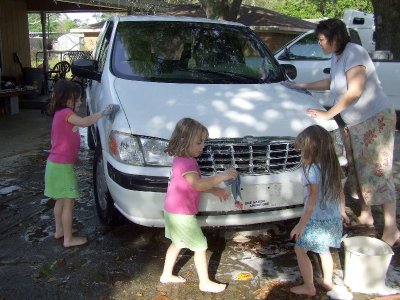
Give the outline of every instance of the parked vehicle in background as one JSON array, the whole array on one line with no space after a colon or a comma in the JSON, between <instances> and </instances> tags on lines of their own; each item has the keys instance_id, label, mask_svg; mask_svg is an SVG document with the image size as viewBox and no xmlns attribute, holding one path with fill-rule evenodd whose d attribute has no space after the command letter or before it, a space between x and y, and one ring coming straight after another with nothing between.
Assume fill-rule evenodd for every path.
<instances>
[{"instance_id":1,"label":"parked vehicle in background","mask_svg":"<svg viewBox=\"0 0 400 300\"><path fill-rule=\"evenodd\" d=\"M370 53L375 52L375 32L374 15L362 12L357 10L351 9L345 9L342 20L346 24L349 29L354 29L358 34L361 42L360 44Z\"/></svg>"},{"instance_id":2,"label":"parked vehicle in background","mask_svg":"<svg viewBox=\"0 0 400 300\"><path fill-rule=\"evenodd\" d=\"M296 69L297 76L290 78L298 82L311 82L330 77L330 61L331 55L324 54L313 31L309 31L300 35L275 52L274 55L280 64L292 64ZM387 51L375 51L370 54L372 58L383 88L386 94L393 103L398 117L397 128L399 128L400 120L400 86L397 81L400 75L400 61L393 61L391 53ZM334 104L329 91L311 91L312 94L324 107L329 108ZM348 28L352 42L363 45L357 31L352 28Z\"/></svg>"},{"instance_id":3,"label":"parked vehicle in background","mask_svg":"<svg viewBox=\"0 0 400 300\"><path fill-rule=\"evenodd\" d=\"M294 138L306 127L316 122L330 131L335 141L342 164L346 164L337 124L334 120L326 121L312 119L304 113L307 107L323 108L307 91L290 89L280 83L287 79L284 71L263 43L248 27L237 23L196 18L150 16L113 17L106 22L100 36L93 60L77 60L72 63L73 75L90 79L86 91L89 114L102 110L108 103L119 104L121 109L114 119L101 119L88 133L89 145L95 148L93 172L95 202L100 219L107 224L115 223L120 214L135 223L147 226L164 226L163 205L169 177L172 159L164 151L176 122L184 117L194 118L206 126L210 134L203 153L197 160L203 176L214 174L234 166L241 175L241 192L244 208L236 208L234 198L222 203L211 194L203 193L198 218L201 226L221 226L253 224L299 217L303 208L303 195L299 169L300 155L293 147ZM288 66L286 70L290 71L293 67Z\"/></svg>"}]
</instances>

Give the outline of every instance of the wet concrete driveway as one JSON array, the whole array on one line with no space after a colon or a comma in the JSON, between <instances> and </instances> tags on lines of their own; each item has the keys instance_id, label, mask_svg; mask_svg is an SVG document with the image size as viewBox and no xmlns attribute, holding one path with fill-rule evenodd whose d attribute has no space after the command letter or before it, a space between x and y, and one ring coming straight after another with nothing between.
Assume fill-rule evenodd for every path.
<instances>
[{"instance_id":1,"label":"wet concrete driveway","mask_svg":"<svg viewBox=\"0 0 400 300\"><path fill-rule=\"evenodd\" d=\"M180 275L188 279L186 284L167 285L159 283L165 253L170 243L164 236L163 229L142 227L128 222L117 227L107 227L101 224L96 216L92 186L92 152L83 146L80 154L80 164L77 169L81 194L74 211L74 224L79 233L88 237L89 244L64 250L61 240L54 240L53 200L43 197L44 179L44 169L49 147L49 133L51 118L40 115L39 110L22 110L19 115L20 121L12 120L17 116L0 116L0 299L194 299L306 299L289 293L289 287L301 281L293 248L293 242L289 240L289 232L295 224L296 220L259 225L249 227L204 229L209 245L208 256L210 260L209 269L212 278L230 284L225 292L215 295L200 292L191 251L182 252L177 267ZM395 248L387 276L387 287L400 290L400 248ZM374 213L378 216L375 229L353 227L346 230L349 235L360 235L379 236L382 229L381 213L378 208ZM334 253L336 281L340 284L343 277L344 251L343 247ZM347 202L349 215L354 216L358 209L356 201L348 197ZM400 160L397 154L395 164L397 189L400 181ZM372 295L353 293L354 299L374 299ZM318 295L312 299L330 299L319 287ZM239 234L248 237L248 241L237 241ZM318 261L312 255L314 266L318 269ZM83 145L86 131L81 129ZM397 131L396 140L398 146L400 135Z\"/></svg>"}]
</instances>

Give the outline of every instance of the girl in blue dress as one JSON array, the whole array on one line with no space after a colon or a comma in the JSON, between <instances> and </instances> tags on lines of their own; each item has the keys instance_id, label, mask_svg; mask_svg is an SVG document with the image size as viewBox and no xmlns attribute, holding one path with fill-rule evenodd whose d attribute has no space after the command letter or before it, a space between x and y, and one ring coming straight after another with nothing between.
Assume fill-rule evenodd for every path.
<instances>
[{"instance_id":1,"label":"girl in blue dress","mask_svg":"<svg viewBox=\"0 0 400 300\"><path fill-rule=\"evenodd\" d=\"M299 134L295 142L296 148L301 151L303 176L302 181L304 188L304 197L305 201L303 213L298 223L290 233L291 238L296 240L295 251L304 284L290 288L291 293L313 296L317 293L313 281L313 268L307 252L311 251L317 253L320 257L323 275L319 283L327 290L331 290L333 286L333 260L330 251L330 247L339 248L342 236L343 228L342 219L348 224L349 219L345 212L344 195L342 185L343 174L337 158L333 141L328 131L318 125L314 125L307 128Z\"/></svg>"}]
</instances>

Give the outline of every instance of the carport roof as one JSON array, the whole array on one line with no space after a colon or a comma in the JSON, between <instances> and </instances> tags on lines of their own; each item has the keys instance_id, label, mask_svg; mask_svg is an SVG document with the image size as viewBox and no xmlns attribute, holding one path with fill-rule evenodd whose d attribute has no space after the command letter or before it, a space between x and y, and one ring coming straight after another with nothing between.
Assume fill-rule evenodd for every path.
<instances>
[{"instance_id":1,"label":"carport roof","mask_svg":"<svg viewBox=\"0 0 400 300\"><path fill-rule=\"evenodd\" d=\"M121 11L127 11L128 9L145 11L146 10L155 10L155 8L160 9L166 6L165 2L160 0L152 0L150 5L148 0L141 0L137 1L127 0L26 0L28 12L33 12L81 12L83 11L88 12Z\"/></svg>"},{"instance_id":2,"label":"carport roof","mask_svg":"<svg viewBox=\"0 0 400 300\"><path fill-rule=\"evenodd\" d=\"M107 6L102 6L94 4L86 3L88 4L81 3L81 1L69 1L39 0L41 1L33 0L26 0L27 6L27 10L30 12L59 12L57 13L64 12L80 12L84 11L87 12L94 11L92 12L108 10L114 11L115 10L121 10L117 7Z\"/></svg>"}]
</instances>

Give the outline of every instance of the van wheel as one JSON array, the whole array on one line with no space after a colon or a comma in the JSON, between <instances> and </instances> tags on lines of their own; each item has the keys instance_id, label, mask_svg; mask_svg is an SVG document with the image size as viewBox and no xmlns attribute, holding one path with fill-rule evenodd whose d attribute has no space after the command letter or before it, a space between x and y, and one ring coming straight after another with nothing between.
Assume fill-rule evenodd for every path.
<instances>
[{"instance_id":1,"label":"van wheel","mask_svg":"<svg viewBox=\"0 0 400 300\"><path fill-rule=\"evenodd\" d=\"M95 152L93 163L93 179L94 193L96 208L99 217L102 223L106 225L117 225L121 223L123 219L123 217L120 212L116 209L114 205L114 201L108 189L105 176L104 169L104 161L103 159L101 146L99 143L96 147Z\"/></svg>"}]
</instances>

